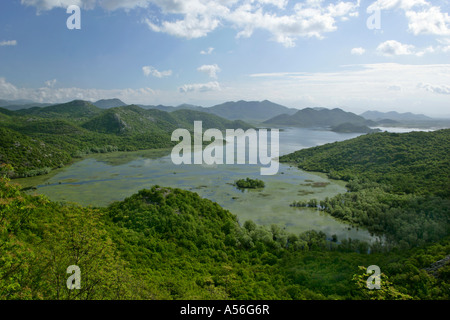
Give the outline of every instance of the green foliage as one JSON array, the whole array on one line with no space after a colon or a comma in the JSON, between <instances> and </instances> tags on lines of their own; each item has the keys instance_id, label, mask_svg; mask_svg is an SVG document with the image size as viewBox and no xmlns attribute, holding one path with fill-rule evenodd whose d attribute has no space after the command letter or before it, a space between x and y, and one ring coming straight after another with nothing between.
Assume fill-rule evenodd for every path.
<instances>
[{"instance_id":1,"label":"green foliage","mask_svg":"<svg viewBox=\"0 0 450 320\"><path fill-rule=\"evenodd\" d=\"M358 290L363 293L364 297L373 300L409 300L413 298L406 294L400 292L394 288L386 275L382 273L379 277L380 285L380 289L371 289L367 288L367 280L370 275L366 273L366 268L360 265L359 269L359 273L354 275L353 280L355 283Z\"/></svg>"},{"instance_id":2,"label":"green foliage","mask_svg":"<svg viewBox=\"0 0 450 320\"><path fill-rule=\"evenodd\" d=\"M16 131L4 128L0 128L0 162L14 166L15 170L9 173L9 177L22 177L31 176L44 173L48 173L49 168L55 168L60 167L68 163L71 159L70 155L66 152L46 143L41 140L31 138Z\"/></svg>"},{"instance_id":3,"label":"green foliage","mask_svg":"<svg viewBox=\"0 0 450 320\"><path fill-rule=\"evenodd\" d=\"M442 197L450 197L450 160L448 153L450 146L450 129L431 132L414 132L402 134L386 132L361 136L354 139L332 143L321 146L305 149L280 157L280 161L294 163L304 170L323 172L328 174L331 179L354 180L377 182L391 187L393 193L411 193L429 195L436 195Z\"/></svg>"},{"instance_id":4,"label":"green foliage","mask_svg":"<svg viewBox=\"0 0 450 320\"><path fill-rule=\"evenodd\" d=\"M95 209L54 203L41 196L32 196L22 193L19 187L0 179L0 299L266 299L372 299L364 289L355 285L354 277L360 265L377 264L389 278L386 291L380 298L396 299L392 292L418 299L448 299L449 290L445 267L437 270L438 278L423 270L434 262L443 258L450 252L450 239L431 246L401 253L396 251L368 254L356 253L357 242L339 244L327 241L324 233L309 231L298 235L290 234L278 226L264 227L249 221L240 226L235 216L218 205L191 192L155 186L105 208ZM65 283L70 275L65 272L69 265L78 265L81 270L81 290L68 290Z\"/></svg>"},{"instance_id":5,"label":"green foliage","mask_svg":"<svg viewBox=\"0 0 450 320\"><path fill-rule=\"evenodd\" d=\"M318 208L337 218L354 225L364 226L372 233L383 237L387 246L397 246L404 249L413 246L418 246L437 241L448 235L450 230L450 215L449 182L450 170L448 152L450 145L450 129L433 132L414 132L406 134L379 133L363 136L350 140L298 151L282 157L280 161L296 163L302 169L328 173L330 178L343 179L349 181L347 185L349 192L319 202ZM315 206L314 202L297 201L290 205L300 207Z\"/></svg>"},{"instance_id":6,"label":"green foliage","mask_svg":"<svg viewBox=\"0 0 450 320\"><path fill-rule=\"evenodd\" d=\"M240 179L236 181L235 180L235 184L238 188L245 189L258 189L266 187L264 181L257 179L253 179L247 178L245 179Z\"/></svg>"}]
</instances>

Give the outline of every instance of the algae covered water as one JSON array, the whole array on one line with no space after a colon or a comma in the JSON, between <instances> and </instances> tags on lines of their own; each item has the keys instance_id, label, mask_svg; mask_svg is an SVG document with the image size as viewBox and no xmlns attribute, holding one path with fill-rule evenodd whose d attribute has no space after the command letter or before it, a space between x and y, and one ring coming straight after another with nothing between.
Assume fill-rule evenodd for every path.
<instances>
[{"instance_id":1,"label":"algae covered water","mask_svg":"<svg viewBox=\"0 0 450 320\"><path fill-rule=\"evenodd\" d=\"M298 233L309 230L323 231L329 236L336 234L339 240L349 238L371 241L373 237L365 230L353 228L315 209L289 207L292 202L314 198L321 200L346 191L344 183L327 179L322 175L305 172L287 164L280 164L278 174L271 176L260 176L260 165L237 164L221 165L174 165L171 160L170 150L126 152L92 155L65 168L58 170L48 176L22 179L18 182L26 186L32 185L37 188L36 193L47 195L52 201L74 202L82 205L105 206L115 201L120 201L142 189L157 185L182 189L197 192L200 196L214 201L237 216L241 223L250 220L263 225L276 224L290 232ZM340 134L328 131L289 128L280 132L280 156L300 149L355 137L359 134ZM247 177L265 181L265 188L258 190L239 190L234 185L234 181Z\"/></svg>"}]
</instances>

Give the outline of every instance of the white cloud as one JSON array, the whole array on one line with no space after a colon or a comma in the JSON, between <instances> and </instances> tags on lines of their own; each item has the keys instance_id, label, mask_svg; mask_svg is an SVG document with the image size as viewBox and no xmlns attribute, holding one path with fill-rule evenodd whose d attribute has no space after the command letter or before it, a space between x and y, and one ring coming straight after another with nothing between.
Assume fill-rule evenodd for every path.
<instances>
[{"instance_id":1,"label":"white cloud","mask_svg":"<svg viewBox=\"0 0 450 320\"><path fill-rule=\"evenodd\" d=\"M213 54L211 53L215 50L214 49L213 47L209 47L207 50L203 50L199 53L203 55L208 55Z\"/></svg>"},{"instance_id":2,"label":"white cloud","mask_svg":"<svg viewBox=\"0 0 450 320\"><path fill-rule=\"evenodd\" d=\"M45 81L45 85L48 87L51 87L52 88L56 85L57 81L58 80L55 79L51 80Z\"/></svg>"},{"instance_id":3,"label":"white cloud","mask_svg":"<svg viewBox=\"0 0 450 320\"><path fill-rule=\"evenodd\" d=\"M377 9L382 10L386 10L397 9L399 8L404 10L408 10L412 8L417 7L429 6L430 4L425 0L378 0L376 1L375 1L367 8L367 12L372 12Z\"/></svg>"},{"instance_id":4,"label":"white cloud","mask_svg":"<svg viewBox=\"0 0 450 320\"><path fill-rule=\"evenodd\" d=\"M212 31L216 29L219 25L219 20L214 18L206 17L199 17L195 15L188 15L182 20L177 20L173 22L167 21L163 21L161 25L155 24L148 19L145 19L145 22L152 31L157 32L161 32L169 34L173 36L191 39L203 37Z\"/></svg>"},{"instance_id":5,"label":"white cloud","mask_svg":"<svg viewBox=\"0 0 450 320\"><path fill-rule=\"evenodd\" d=\"M320 39L327 33L337 31L337 21L345 21L357 16L360 4L360 0L347 1L341 0L328 4L320 0L308 0L304 2L295 4L292 11L286 11L288 0L125 0L121 1L117 0L22 0L22 4L36 7L38 11L50 10L56 7L66 7L70 4L75 4L86 9L90 9L99 6L107 10L146 8L152 5L158 6L163 15L160 20L147 18L143 21L151 30L189 39L204 37L221 26L230 27L236 29L238 38L251 36L258 29L270 32L272 40L280 43L287 47L295 47L295 41L301 37L316 37Z\"/></svg>"},{"instance_id":6,"label":"white cloud","mask_svg":"<svg viewBox=\"0 0 450 320\"><path fill-rule=\"evenodd\" d=\"M383 55L388 56L406 55L410 55L414 54L414 49L416 48L412 45L403 44L397 41L393 40L389 40L382 43L377 47L377 52L378 52Z\"/></svg>"},{"instance_id":7,"label":"white cloud","mask_svg":"<svg viewBox=\"0 0 450 320\"><path fill-rule=\"evenodd\" d=\"M288 2L288 0L256 0L256 2L258 2L262 4L268 4L272 5L281 9L284 9L286 6Z\"/></svg>"},{"instance_id":8,"label":"white cloud","mask_svg":"<svg viewBox=\"0 0 450 320\"><path fill-rule=\"evenodd\" d=\"M199 92L216 91L220 91L221 89L220 85L219 83L215 81L215 82L202 83L192 84L186 84L179 88L179 92L183 93L194 92Z\"/></svg>"},{"instance_id":9,"label":"white cloud","mask_svg":"<svg viewBox=\"0 0 450 320\"><path fill-rule=\"evenodd\" d=\"M323 6L322 1L308 1L304 3L297 3L294 7L293 14L278 15L273 13L266 12L261 8L255 7L249 4L245 4L238 7L227 16L226 20L239 30L237 37L250 37L255 30L259 29L269 31L272 35L272 40L280 43L287 47L293 47L297 38L302 37L310 37L323 38L325 33L337 31L336 18L349 17L356 16L359 5L359 1L353 2L348 2L340 1L335 4L330 4L327 6Z\"/></svg>"},{"instance_id":10,"label":"white cloud","mask_svg":"<svg viewBox=\"0 0 450 320\"><path fill-rule=\"evenodd\" d=\"M363 55L366 51L365 49L361 47L356 47L358 48L354 48L351 50L351 54L354 55Z\"/></svg>"},{"instance_id":11,"label":"white cloud","mask_svg":"<svg viewBox=\"0 0 450 320\"><path fill-rule=\"evenodd\" d=\"M390 111L423 113L424 108L428 114L441 114L448 113L448 95L435 93L439 92L444 93L446 89L443 85L437 87L434 92L417 90L417 83L437 83L446 84L450 83L450 64L422 65L406 65L394 63L373 64L342 66L341 70L334 72L301 72L252 74L249 84L233 88L235 94L243 97L255 87L253 99L266 99L290 106L297 107L317 106L328 107L340 107L345 106L350 109L364 112L371 108L375 108L381 111ZM304 96L310 97L309 103L300 103L298 98Z\"/></svg>"},{"instance_id":12,"label":"white cloud","mask_svg":"<svg viewBox=\"0 0 450 320\"><path fill-rule=\"evenodd\" d=\"M15 46L17 45L17 41L15 40L9 40L5 41L1 41L0 43L0 46Z\"/></svg>"},{"instance_id":13,"label":"white cloud","mask_svg":"<svg viewBox=\"0 0 450 320\"><path fill-rule=\"evenodd\" d=\"M66 8L72 5L76 5L84 9L93 9L96 5L98 1L96 0L21 0L21 4L28 6L32 6L36 7L38 12L51 10L55 8ZM106 4L110 2L119 2L115 0L106 0L101 2ZM129 2L133 2L131 1L123 1L124 3ZM136 2L138 1L133 1Z\"/></svg>"},{"instance_id":14,"label":"white cloud","mask_svg":"<svg viewBox=\"0 0 450 320\"><path fill-rule=\"evenodd\" d=\"M418 51L417 50L416 55L420 57L428 53L432 53L436 52L436 49L432 46L430 46L420 51Z\"/></svg>"},{"instance_id":15,"label":"white cloud","mask_svg":"<svg viewBox=\"0 0 450 320\"><path fill-rule=\"evenodd\" d=\"M172 75L172 70L160 71L151 66L143 66L142 69L145 76L149 76L151 75L155 77L160 78L167 77Z\"/></svg>"},{"instance_id":16,"label":"white cloud","mask_svg":"<svg viewBox=\"0 0 450 320\"><path fill-rule=\"evenodd\" d=\"M390 40L382 43L376 48L378 53L389 57L405 55L414 55L418 57L422 57L426 54L438 52L445 50L440 46L435 47L431 46L421 49L419 49L412 45L404 44L394 40Z\"/></svg>"},{"instance_id":17,"label":"white cloud","mask_svg":"<svg viewBox=\"0 0 450 320\"><path fill-rule=\"evenodd\" d=\"M450 35L450 17L447 12L443 13L439 7L434 7L434 6L419 12L413 11L406 11L406 17L408 18L409 22L408 26L410 31L415 35L424 34L438 35L442 36L446 36Z\"/></svg>"},{"instance_id":18,"label":"white cloud","mask_svg":"<svg viewBox=\"0 0 450 320\"><path fill-rule=\"evenodd\" d=\"M96 101L101 99L118 98L124 101L133 101L133 103L145 103L148 101L152 101L159 97L161 93L150 88L130 89L112 89L108 90L102 89L88 89L72 87L70 88L56 88L49 86L38 88L20 88L10 83L4 78L0 78L0 98L9 100L24 99L37 102L54 103L58 103L65 102L77 99L89 101ZM168 94L165 98L169 98ZM50 84L54 82L51 80Z\"/></svg>"},{"instance_id":19,"label":"white cloud","mask_svg":"<svg viewBox=\"0 0 450 320\"><path fill-rule=\"evenodd\" d=\"M217 64L213 64L215 65L203 65L198 68L197 71L207 74L209 77L213 78L217 78L217 73L221 71L221 70Z\"/></svg>"},{"instance_id":20,"label":"white cloud","mask_svg":"<svg viewBox=\"0 0 450 320\"><path fill-rule=\"evenodd\" d=\"M408 21L408 30L415 35L423 34L438 35L450 35L450 18L447 12L442 12L440 6L433 6L431 1L421 0L377 0L370 5L367 9L368 13L376 9L383 10L401 9L403 10Z\"/></svg>"},{"instance_id":21,"label":"white cloud","mask_svg":"<svg viewBox=\"0 0 450 320\"><path fill-rule=\"evenodd\" d=\"M433 93L446 95L450 95L450 86L448 85L433 85L426 83L419 83L418 86L418 88L422 88L428 91Z\"/></svg>"}]
</instances>

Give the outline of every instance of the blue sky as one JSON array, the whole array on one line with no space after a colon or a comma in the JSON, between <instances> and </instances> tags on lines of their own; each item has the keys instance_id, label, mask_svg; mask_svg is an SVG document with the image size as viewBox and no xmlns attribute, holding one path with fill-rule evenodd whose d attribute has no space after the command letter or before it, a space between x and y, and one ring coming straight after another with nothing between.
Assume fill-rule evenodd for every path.
<instances>
[{"instance_id":1,"label":"blue sky","mask_svg":"<svg viewBox=\"0 0 450 320\"><path fill-rule=\"evenodd\" d=\"M277 0L14 0L0 2L0 99L27 99L40 102L65 102L75 99L94 100L117 97L127 103L176 105L186 103L208 106L227 101L246 100L269 100L291 107L300 108L312 106L337 107L359 113L370 110L410 112L450 116L450 0L345 0L339 1L311 0L299 1ZM66 22L71 15L66 12L67 7L74 4L81 8L81 30L68 30ZM369 29L366 21L376 12L380 12L379 28Z\"/></svg>"}]
</instances>

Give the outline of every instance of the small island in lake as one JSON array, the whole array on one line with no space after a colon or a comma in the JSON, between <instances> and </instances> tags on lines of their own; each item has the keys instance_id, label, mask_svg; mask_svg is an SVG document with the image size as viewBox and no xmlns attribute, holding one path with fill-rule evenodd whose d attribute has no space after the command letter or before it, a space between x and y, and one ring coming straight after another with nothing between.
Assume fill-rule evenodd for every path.
<instances>
[{"instance_id":1,"label":"small island in lake","mask_svg":"<svg viewBox=\"0 0 450 320\"><path fill-rule=\"evenodd\" d=\"M257 179L253 179L247 178L246 179L242 179L235 181L235 185L239 188L242 189L256 189L263 188L265 187L265 183L261 180Z\"/></svg>"}]
</instances>

